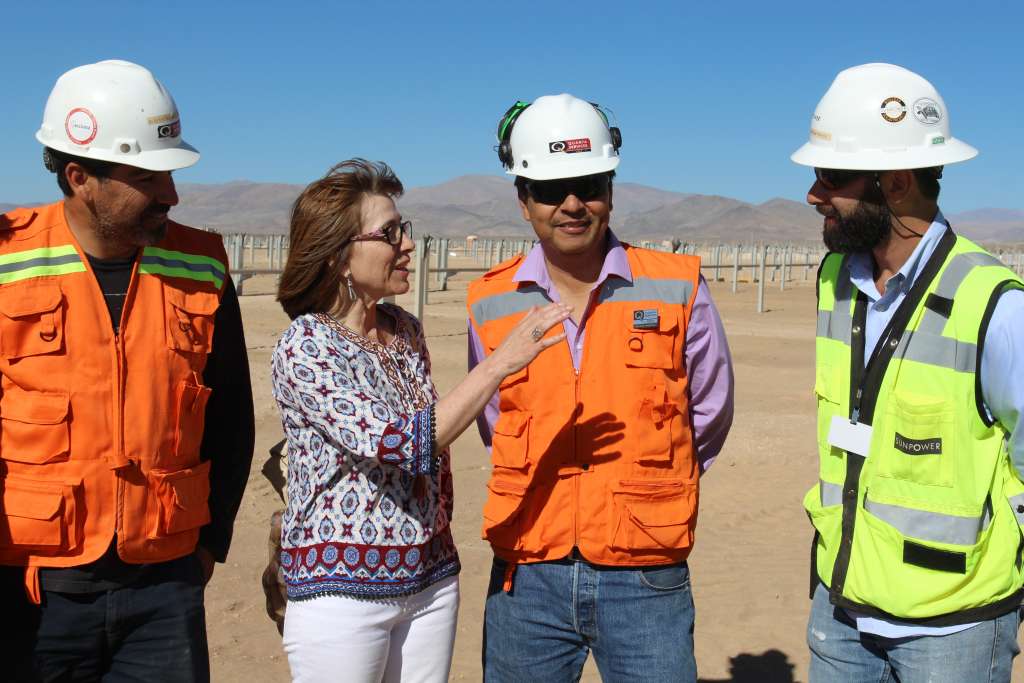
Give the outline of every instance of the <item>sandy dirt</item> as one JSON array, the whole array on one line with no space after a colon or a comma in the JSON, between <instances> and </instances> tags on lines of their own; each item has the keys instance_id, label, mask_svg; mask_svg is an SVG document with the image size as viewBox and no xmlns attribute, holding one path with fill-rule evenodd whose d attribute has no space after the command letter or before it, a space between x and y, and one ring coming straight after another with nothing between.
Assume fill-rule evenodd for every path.
<instances>
[{"instance_id":1,"label":"sandy dirt","mask_svg":"<svg viewBox=\"0 0 1024 683\"><path fill-rule=\"evenodd\" d=\"M808 657L804 639L806 628L810 526L801 506L802 495L816 479L813 383L814 288L799 269L784 293L774 286L767 293L767 312L756 314L756 287L744 282L734 295L728 283L712 283L711 290L726 327L736 367L736 413L734 425L723 452L703 480L695 550L690 559L697 618L695 639L698 668L702 683L787 683L806 680ZM276 628L266 616L259 578L267 558L267 520L281 502L260 472L269 447L281 438L281 426L269 388L269 357L277 336L289 322L271 295L275 282L267 275L247 281L241 302L256 403L256 455L227 563L218 567L207 591L207 611L213 678L216 682L288 681L289 671ZM481 619L491 553L479 535L489 460L473 427L453 445L456 496L453 529L463 563L461 606L451 681L480 680ZM462 273L450 281L448 292L431 292L425 323L436 385L444 393L466 373L465 288L471 276ZM591 659L582 680L600 681ZM1018 659L1013 680L1024 680L1024 667ZM412 311L412 296L405 295L397 303Z\"/></svg>"}]
</instances>

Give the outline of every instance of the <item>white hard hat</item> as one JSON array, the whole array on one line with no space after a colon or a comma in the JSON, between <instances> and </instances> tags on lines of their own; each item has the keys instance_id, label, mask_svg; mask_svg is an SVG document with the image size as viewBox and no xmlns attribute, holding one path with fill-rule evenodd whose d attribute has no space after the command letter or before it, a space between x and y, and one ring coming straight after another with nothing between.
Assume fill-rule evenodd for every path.
<instances>
[{"instance_id":1,"label":"white hard hat","mask_svg":"<svg viewBox=\"0 0 1024 683\"><path fill-rule=\"evenodd\" d=\"M791 156L792 161L806 166L851 170L891 170L936 167L967 160L977 155L976 149L951 136L948 113L943 100L933 85L916 73L895 65L876 63L853 67L840 72L818 104L811 121L809 140Z\"/></svg>"},{"instance_id":2,"label":"white hard hat","mask_svg":"<svg viewBox=\"0 0 1024 683\"><path fill-rule=\"evenodd\" d=\"M498 124L499 157L508 170L508 174L535 180L545 180L576 177L613 171L619 163L618 149L621 145L621 135L617 127L610 128L604 114L598 106L567 94L540 97L531 104L518 103L509 110Z\"/></svg>"},{"instance_id":3,"label":"white hard hat","mask_svg":"<svg viewBox=\"0 0 1024 683\"><path fill-rule=\"evenodd\" d=\"M70 155L118 163L155 171L175 170L193 165L199 158L199 152L182 139L179 113L171 95L149 70L134 63L118 60L108 60L75 68L63 74L57 81L47 101L41 126L35 138L47 147Z\"/></svg>"}]
</instances>

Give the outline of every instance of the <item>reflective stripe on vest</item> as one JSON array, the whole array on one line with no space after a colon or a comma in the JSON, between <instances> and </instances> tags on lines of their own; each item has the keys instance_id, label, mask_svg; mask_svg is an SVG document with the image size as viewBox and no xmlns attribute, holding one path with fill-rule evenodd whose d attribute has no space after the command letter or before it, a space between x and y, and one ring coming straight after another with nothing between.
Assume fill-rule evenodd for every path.
<instances>
[{"instance_id":1,"label":"reflective stripe on vest","mask_svg":"<svg viewBox=\"0 0 1024 683\"><path fill-rule=\"evenodd\" d=\"M992 518L990 508L986 506L982 515L973 517L952 515L909 508L865 499L864 506L866 510L894 527L906 536L933 542L960 545L971 545L976 543L981 532L988 528ZM842 486L823 481L819 482L821 502L822 506L840 505L842 501ZM1019 497L1024 507L1024 493ZM1023 520L1024 513L1019 513Z\"/></svg>"},{"instance_id":2,"label":"reflective stripe on vest","mask_svg":"<svg viewBox=\"0 0 1024 683\"><path fill-rule=\"evenodd\" d=\"M960 254L952 258L942 275L934 294L945 299L952 300L957 290L974 267L1003 266L1002 262L992 255L982 252L969 252ZM949 318L933 310L926 308L918 330L937 335L941 334Z\"/></svg>"},{"instance_id":3,"label":"reflective stripe on vest","mask_svg":"<svg viewBox=\"0 0 1024 683\"><path fill-rule=\"evenodd\" d=\"M160 275L204 281L213 283L219 288L223 285L226 270L224 264L212 257L168 250L155 247L144 247L138 270L139 274Z\"/></svg>"},{"instance_id":4,"label":"reflective stripe on vest","mask_svg":"<svg viewBox=\"0 0 1024 683\"><path fill-rule=\"evenodd\" d=\"M34 277L60 275L81 272L85 272L86 268L74 246L69 244L55 247L45 247L0 255L0 285Z\"/></svg>"},{"instance_id":5,"label":"reflective stripe on vest","mask_svg":"<svg viewBox=\"0 0 1024 683\"><path fill-rule=\"evenodd\" d=\"M821 504L825 507L842 504L842 485L834 484L821 480L819 483Z\"/></svg>"},{"instance_id":6,"label":"reflective stripe on vest","mask_svg":"<svg viewBox=\"0 0 1024 683\"><path fill-rule=\"evenodd\" d=\"M490 296L473 303L471 307L473 318L480 327L487 323L507 316L527 311L533 306L541 306L551 303L542 287L532 284L521 285L519 290Z\"/></svg>"},{"instance_id":7,"label":"reflective stripe on vest","mask_svg":"<svg viewBox=\"0 0 1024 683\"><path fill-rule=\"evenodd\" d=\"M876 517L893 526L905 536L932 542L968 546L977 543L979 535L991 524L991 513L987 505L981 516L971 517L952 515L875 502L865 498L864 508Z\"/></svg>"},{"instance_id":8,"label":"reflective stripe on vest","mask_svg":"<svg viewBox=\"0 0 1024 683\"><path fill-rule=\"evenodd\" d=\"M818 310L816 336L838 341L848 346L851 344L852 315L851 310L854 287L849 277L842 277L838 280L834 305L831 310ZM839 267L840 272L844 272L846 265L845 257Z\"/></svg>"},{"instance_id":9,"label":"reflective stripe on vest","mask_svg":"<svg viewBox=\"0 0 1024 683\"><path fill-rule=\"evenodd\" d=\"M673 305L687 305L693 293L693 284L687 280L635 277L632 282L615 278L604 281L598 299L598 303L612 303L646 301L654 300ZM484 298L472 304L471 309L474 320L481 326L487 323L510 315L527 311L533 306L542 306L551 302L543 288L535 284L522 284L517 291L499 294Z\"/></svg>"},{"instance_id":10,"label":"reflective stripe on vest","mask_svg":"<svg viewBox=\"0 0 1024 683\"><path fill-rule=\"evenodd\" d=\"M654 300L671 305L686 305L689 301L693 292L693 284L688 280L664 279L658 279L643 277L635 277L632 283L618 279L606 281L599 296L598 303L609 302L632 302Z\"/></svg>"},{"instance_id":11,"label":"reflective stripe on vest","mask_svg":"<svg viewBox=\"0 0 1024 683\"><path fill-rule=\"evenodd\" d=\"M976 372L977 348L975 344L940 335L918 331L907 331L900 340L894 355L909 361L913 361L952 370L957 372L972 373Z\"/></svg>"}]
</instances>

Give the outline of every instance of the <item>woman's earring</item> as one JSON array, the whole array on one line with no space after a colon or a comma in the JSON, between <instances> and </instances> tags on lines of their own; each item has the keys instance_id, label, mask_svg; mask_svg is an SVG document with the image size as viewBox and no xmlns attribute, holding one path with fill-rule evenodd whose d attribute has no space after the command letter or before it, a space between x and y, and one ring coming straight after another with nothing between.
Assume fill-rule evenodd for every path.
<instances>
[{"instance_id":1,"label":"woman's earring","mask_svg":"<svg viewBox=\"0 0 1024 683\"><path fill-rule=\"evenodd\" d=\"M353 286L353 282L350 274L346 275L346 279L348 294L350 301L355 302L356 298L356 294L355 290Z\"/></svg>"}]
</instances>

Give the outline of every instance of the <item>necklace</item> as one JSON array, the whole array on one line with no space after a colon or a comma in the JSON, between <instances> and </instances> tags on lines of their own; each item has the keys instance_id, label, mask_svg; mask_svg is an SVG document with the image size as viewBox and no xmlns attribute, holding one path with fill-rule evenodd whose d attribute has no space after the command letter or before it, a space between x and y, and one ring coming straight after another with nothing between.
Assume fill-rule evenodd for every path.
<instances>
[{"instance_id":1,"label":"necklace","mask_svg":"<svg viewBox=\"0 0 1024 683\"><path fill-rule=\"evenodd\" d=\"M344 322L325 312L315 314L317 318L322 322L336 331L343 337L356 344L377 351L399 350L401 336L398 332L398 320L393 317L395 329L391 339L387 341L381 341L379 337L375 339L360 333L348 326ZM390 317L390 313L386 314Z\"/></svg>"}]
</instances>

